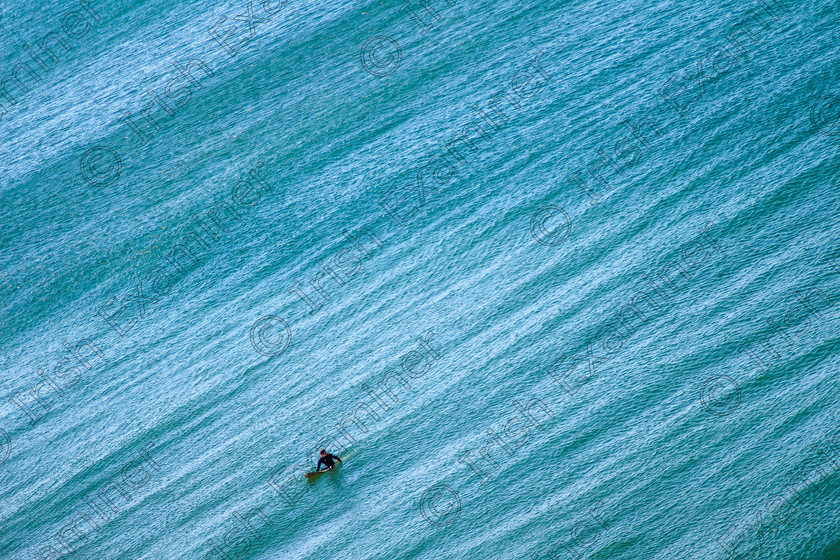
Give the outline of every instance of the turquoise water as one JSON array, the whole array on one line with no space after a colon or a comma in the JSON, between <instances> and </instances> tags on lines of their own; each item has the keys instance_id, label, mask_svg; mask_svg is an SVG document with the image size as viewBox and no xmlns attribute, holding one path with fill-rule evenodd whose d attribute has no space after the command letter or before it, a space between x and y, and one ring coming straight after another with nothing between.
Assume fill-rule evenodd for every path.
<instances>
[{"instance_id":1,"label":"turquoise water","mask_svg":"<svg viewBox=\"0 0 840 560\"><path fill-rule=\"evenodd\" d=\"M2 328L3 404L0 408L0 558L216 559L413 558L610 559L839 558L840 456L837 307L840 296L837 208L840 161L840 13L835 2L471 2L292 2L92 2L0 5L4 44L0 66ZM324 445L346 463L309 485L303 477Z\"/></svg>"}]
</instances>

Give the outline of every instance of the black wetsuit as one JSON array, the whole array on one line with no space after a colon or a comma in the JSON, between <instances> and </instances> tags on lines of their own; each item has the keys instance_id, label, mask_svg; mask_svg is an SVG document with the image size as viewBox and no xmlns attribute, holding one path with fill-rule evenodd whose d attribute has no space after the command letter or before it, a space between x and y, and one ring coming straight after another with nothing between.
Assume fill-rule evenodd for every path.
<instances>
[{"instance_id":1,"label":"black wetsuit","mask_svg":"<svg viewBox=\"0 0 840 560\"><path fill-rule=\"evenodd\" d=\"M341 459L337 456L331 454L327 454L326 456L319 458L316 468L316 472L321 470L321 465L323 464L328 468L326 469L333 468L335 465L334 459L341 463Z\"/></svg>"}]
</instances>

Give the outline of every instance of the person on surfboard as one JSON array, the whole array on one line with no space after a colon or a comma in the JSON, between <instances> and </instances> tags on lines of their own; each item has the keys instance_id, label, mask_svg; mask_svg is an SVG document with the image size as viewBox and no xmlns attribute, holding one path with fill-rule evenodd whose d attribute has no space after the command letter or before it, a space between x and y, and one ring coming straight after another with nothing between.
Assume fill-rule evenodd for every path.
<instances>
[{"instance_id":1,"label":"person on surfboard","mask_svg":"<svg viewBox=\"0 0 840 560\"><path fill-rule=\"evenodd\" d=\"M332 469L335 465L335 459L340 463L342 462L338 456L327 453L325 449L320 449L320 458L318 461L315 472L320 472L322 464L326 466L326 470Z\"/></svg>"}]
</instances>

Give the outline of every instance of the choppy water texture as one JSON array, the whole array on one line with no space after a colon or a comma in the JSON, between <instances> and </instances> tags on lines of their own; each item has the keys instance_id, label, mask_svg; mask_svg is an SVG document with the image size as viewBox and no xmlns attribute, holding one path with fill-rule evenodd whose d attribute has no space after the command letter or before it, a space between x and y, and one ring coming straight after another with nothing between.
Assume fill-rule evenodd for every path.
<instances>
[{"instance_id":1,"label":"choppy water texture","mask_svg":"<svg viewBox=\"0 0 840 560\"><path fill-rule=\"evenodd\" d=\"M419 2L89 2L14 2L0 6L4 43L0 52L1 261L0 558L247 559L383 558L608 559L839 558L838 316L840 257L837 203L840 166L840 12L836 2L538 2L434 0ZM347 460L309 486L302 475L323 445Z\"/></svg>"}]
</instances>

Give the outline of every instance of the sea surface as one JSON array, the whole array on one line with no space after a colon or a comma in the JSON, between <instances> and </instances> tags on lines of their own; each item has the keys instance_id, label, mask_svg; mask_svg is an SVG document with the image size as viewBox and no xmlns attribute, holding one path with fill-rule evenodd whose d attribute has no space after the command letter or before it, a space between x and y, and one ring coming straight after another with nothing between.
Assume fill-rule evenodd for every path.
<instances>
[{"instance_id":1,"label":"sea surface","mask_svg":"<svg viewBox=\"0 0 840 560\"><path fill-rule=\"evenodd\" d=\"M0 512L0 559L577 559L837 559L840 555L840 11L837 0L660 1L306 1L13 0L0 3ZM306 482L321 447L345 459L336 470Z\"/></svg>"}]
</instances>

